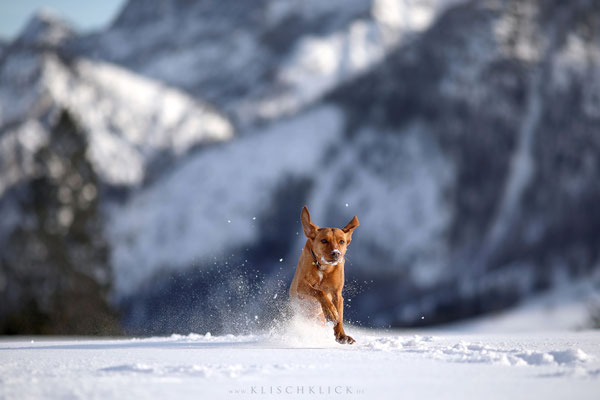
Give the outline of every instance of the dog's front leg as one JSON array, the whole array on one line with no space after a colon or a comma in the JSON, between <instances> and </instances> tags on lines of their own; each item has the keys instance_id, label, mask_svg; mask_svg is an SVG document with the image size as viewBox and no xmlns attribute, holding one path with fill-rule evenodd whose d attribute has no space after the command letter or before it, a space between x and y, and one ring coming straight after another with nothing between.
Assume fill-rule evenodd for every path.
<instances>
[{"instance_id":1,"label":"dog's front leg","mask_svg":"<svg viewBox=\"0 0 600 400\"><path fill-rule=\"evenodd\" d=\"M316 299L320 304L322 308L325 318L329 321L337 323L339 322L339 315L336 307L323 291L315 288L306 282L305 286L303 291L310 296Z\"/></svg>"},{"instance_id":2,"label":"dog's front leg","mask_svg":"<svg viewBox=\"0 0 600 400\"><path fill-rule=\"evenodd\" d=\"M335 304L339 317L338 323L334 326L334 332L336 339L339 343L346 343L350 344L355 343L355 340L351 337L345 334L343 327L343 299L341 291L333 293L333 301Z\"/></svg>"}]
</instances>

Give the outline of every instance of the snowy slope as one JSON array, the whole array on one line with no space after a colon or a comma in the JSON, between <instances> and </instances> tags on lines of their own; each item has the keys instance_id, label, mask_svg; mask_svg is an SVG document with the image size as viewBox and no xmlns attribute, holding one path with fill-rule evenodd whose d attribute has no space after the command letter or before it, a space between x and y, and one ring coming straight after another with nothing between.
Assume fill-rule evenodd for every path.
<instances>
[{"instance_id":1,"label":"snowy slope","mask_svg":"<svg viewBox=\"0 0 600 400\"><path fill-rule=\"evenodd\" d=\"M452 181L452 169L426 132L416 127L397 142L393 132L379 137L364 131L356 141L348 142L343 135L343 115L335 106L323 105L298 116L273 124L263 131L204 151L181 165L154 185L134 194L128 203L113 207L107 235L112 245L112 263L115 274L115 290L118 297L134 293L144 283L161 273L198 267L206 269L213 264L212 260L257 244L265 227L261 223L272 207L271 203L280 190L300 179L310 180L310 193L300 193L291 199L296 205L304 196L316 222L326 224L327 219L345 223L358 213L363 223L358 234L363 249L371 247L401 262L426 251L429 256L420 258L411 266L415 281L427 283L440 275L441 238L449 217L442 193ZM355 253L351 251L349 256L357 265L369 265L372 272L393 274L395 265L379 261L379 256L372 251ZM305 239L302 235L295 235L291 242L291 252L281 254L272 261L285 256L285 267L291 272L295 266L295 258ZM391 158L400 158L393 169L395 184L390 186L390 178L377 173L378 166L369 163L386 164ZM387 145L387 152L377 160L363 156L364 149L377 148ZM280 221L273 221L275 231L299 233L297 222L290 226L281 226ZM372 241L383 228L393 240L376 243ZM340 187L339 182L348 171L355 171L346 186ZM395 219L381 210L395 210ZM358 169L354 163L360 158L364 164ZM332 199L337 199L333 207L327 207Z\"/></svg>"},{"instance_id":2,"label":"snowy slope","mask_svg":"<svg viewBox=\"0 0 600 400\"><path fill-rule=\"evenodd\" d=\"M357 340L357 345L345 346L314 337L315 332L305 328L287 330L284 335L277 333L241 336L179 335L141 339L3 338L0 342L0 398L38 399L73 398L97 399L137 398L226 399L263 397L274 398L362 398L396 399L401 398L438 399L442 398L479 399L562 399L566 398L595 399L600 389L600 351L597 333L592 332L507 335L503 334L460 334L439 331L433 335L394 331L386 332L349 329Z\"/></svg>"},{"instance_id":3,"label":"snowy slope","mask_svg":"<svg viewBox=\"0 0 600 400\"><path fill-rule=\"evenodd\" d=\"M486 333L503 332L508 333L558 331L571 331L591 328L591 322L592 313L598 314L600 307L600 288L597 277L576 282L565 282L552 289L530 297L514 307L464 321L443 326L447 329L476 333Z\"/></svg>"}]
</instances>

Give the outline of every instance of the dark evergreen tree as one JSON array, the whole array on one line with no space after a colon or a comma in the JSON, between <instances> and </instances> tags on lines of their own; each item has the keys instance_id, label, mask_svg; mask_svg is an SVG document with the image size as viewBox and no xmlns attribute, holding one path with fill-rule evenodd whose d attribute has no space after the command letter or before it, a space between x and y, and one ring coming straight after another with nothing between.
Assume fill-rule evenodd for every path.
<instances>
[{"instance_id":1,"label":"dark evergreen tree","mask_svg":"<svg viewBox=\"0 0 600 400\"><path fill-rule=\"evenodd\" d=\"M99 208L99 185L98 178L86 155L87 147L86 137L68 112L63 110L51 129L49 143L35 154L36 172L35 177L21 188L18 203L23 220L20 226L13 231L8 241L12 251L1 260L4 273L8 273L8 281L17 287L9 288L7 301L11 303L11 309L21 309L5 317L1 332L6 333L57 334L115 334L119 332L117 316L106 301L111 280L108 262L108 247L103 238L102 217Z\"/></svg>"}]
</instances>

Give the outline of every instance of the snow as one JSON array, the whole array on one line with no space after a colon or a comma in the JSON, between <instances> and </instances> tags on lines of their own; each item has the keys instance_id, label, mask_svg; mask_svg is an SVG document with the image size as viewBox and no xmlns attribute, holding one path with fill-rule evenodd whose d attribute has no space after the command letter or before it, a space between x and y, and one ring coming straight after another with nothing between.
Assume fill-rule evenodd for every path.
<instances>
[{"instance_id":1,"label":"snow","mask_svg":"<svg viewBox=\"0 0 600 400\"><path fill-rule=\"evenodd\" d=\"M173 334L165 337L129 338L0 337L0 399L48 399L179 398L183 399L290 398L312 398L445 399L449 398L472 399L595 399L600 389L600 337L597 331L572 329L570 314L596 294L593 282L581 281L558 289L532 300L503 315L490 316L471 322L424 330L376 330L345 324L345 331L357 341L352 346L335 343L331 325L321 325L297 316L273 321L268 329L243 334L214 336L210 333Z\"/></svg>"},{"instance_id":2,"label":"snow","mask_svg":"<svg viewBox=\"0 0 600 400\"><path fill-rule=\"evenodd\" d=\"M165 337L121 338L0 337L0 398L39 399L79 398L91 399L136 398L227 399L263 397L276 398L376 398L381 399L418 398L423 400L444 398L477 399L561 399L566 398L595 399L600 388L600 338L597 331L575 331L569 323L569 313L595 293L591 282L579 282L561 288L532 300L504 315L490 316L472 322L425 330L373 330L346 324L345 331L358 341L352 346L335 343L331 325L320 325L297 316L273 322L267 330L243 334L214 336L210 333L173 334Z\"/></svg>"},{"instance_id":3,"label":"snow","mask_svg":"<svg viewBox=\"0 0 600 400\"><path fill-rule=\"evenodd\" d=\"M425 330L371 330L346 323L345 331L358 341L352 346L335 343L331 325L320 325L297 316L273 322L269 329L238 335L227 334L215 336L210 333L173 334L165 337L129 338L0 337L0 398L38 399L189 398L229 399L262 397L277 398L376 398L380 399L417 398L424 400L446 398L475 399L562 399L566 398L595 399L600 388L600 337L597 331L572 329L569 314L595 293L593 283L581 281L558 289L530 301L504 315L490 316L472 322Z\"/></svg>"},{"instance_id":4,"label":"snow","mask_svg":"<svg viewBox=\"0 0 600 400\"><path fill-rule=\"evenodd\" d=\"M236 336L218 336L195 334L148 338L101 339L81 338L4 338L0 340L0 397L26 399L84 398L88 399L141 398L267 398L379 398L383 399L414 398L428 399L449 398L497 399L566 398L589 399L596 398L600 385L600 348L597 333L588 331L527 334L476 334L445 332L372 331L348 327L347 331L357 339L356 345L338 345L328 328L291 325L280 331Z\"/></svg>"}]
</instances>

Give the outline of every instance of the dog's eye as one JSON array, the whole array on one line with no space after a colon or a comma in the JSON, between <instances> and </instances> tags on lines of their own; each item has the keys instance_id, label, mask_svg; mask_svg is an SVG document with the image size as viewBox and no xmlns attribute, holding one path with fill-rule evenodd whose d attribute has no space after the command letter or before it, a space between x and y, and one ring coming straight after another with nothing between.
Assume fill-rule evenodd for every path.
<instances>
[{"instance_id":1,"label":"dog's eye","mask_svg":"<svg viewBox=\"0 0 600 400\"><path fill-rule=\"evenodd\" d=\"M346 242L344 240L339 240L341 241L338 243L343 244Z\"/></svg>"},{"instance_id":2,"label":"dog's eye","mask_svg":"<svg viewBox=\"0 0 600 400\"><path fill-rule=\"evenodd\" d=\"M323 239L322 241L321 239L321 243L325 243L323 244L327 243L327 240Z\"/></svg>"}]
</instances>

